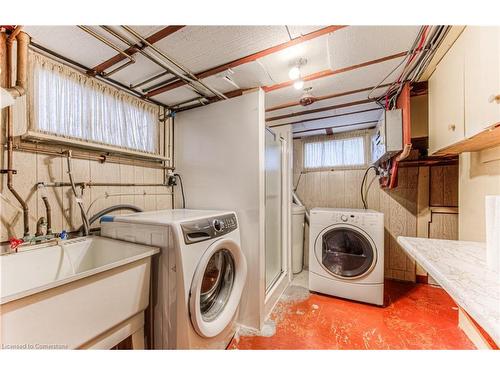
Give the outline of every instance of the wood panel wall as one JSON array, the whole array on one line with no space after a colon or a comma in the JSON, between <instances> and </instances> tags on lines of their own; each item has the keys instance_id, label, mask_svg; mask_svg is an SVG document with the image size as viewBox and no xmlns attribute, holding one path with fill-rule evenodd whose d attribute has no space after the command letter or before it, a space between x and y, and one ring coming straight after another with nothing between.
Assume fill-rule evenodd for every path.
<instances>
[{"instance_id":1,"label":"wood panel wall","mask_svg":"<svg viewBox=\"0 0 500 375\"><path fill-rule=\"evenodd\" d=\"M399 186L395 189L389 191L380 189L373 172L369 173L368 181L370 185L368 197L368 207L384 213L385 229L385 247L384 252L386 277L410 281L415 281L415 262L407 256L398 244L396 240L398 236L416 236L417 214L418 167L401 168L399 174ZM360 195L360 186L364 172L361 168L351 170L339 170L303 173L296 191L308 209L316 207L362 208L362 203ZM302 140L296 139L294 143L294 185L295 187L302 171ZM305 264L308 265L308 228L306 228L305 253Z\"/></svg>"},{"instance_id":2,"label":"wood panel wall","mask_svg":"<svg viewBox=\"0 0 500 375\"><path fill-rule=\"evenodd\" d=\"M445 166L434 166L430 168L430 198L429 205L433 207L458 207L458 169L457 165L447 165Z\"/></svg>"},{"instance_id":3,"label":"wood panel wall","mask_svg":"<svg viewBox=\"0 0 500 375\"><path fill-rule=\"evenodd\" d=\"M429 224L429 238L434 238L452 240L458 240L458 214L454 213L437 212L433 212L431 216L431 221Z\"/></svg>"}]
</instances>

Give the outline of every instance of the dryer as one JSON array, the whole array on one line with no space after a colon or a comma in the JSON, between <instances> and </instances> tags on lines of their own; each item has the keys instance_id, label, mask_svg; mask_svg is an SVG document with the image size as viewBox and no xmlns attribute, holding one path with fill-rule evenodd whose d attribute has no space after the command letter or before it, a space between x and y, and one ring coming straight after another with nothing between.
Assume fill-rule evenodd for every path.
<instances>
[{"instance_id":1,"label":"dryer","mask_svg":"<svg viewBox=\"0 0 500 375\"><path fill-rule=\"evenodd\" d=\"M310 212L309 267L309 286L310 290L330 295L383 306L384 295L384 218L382 213L372 210L328 208L314 208Z\"/></svg>"},{"instance_id":2,"label":"dryer","mask_svg":"<svg viewBox=\"0 0 500 375\"><path fill-rule=\"evenodd\" d=\"M101 235L142 244L154 244L161 248L159 257L153 264L153 293L152 297L153 315L153 345L155 349L225 349L236 331L236 319L241 296L246 282L247 268L246 260L241 249L238 221L235 212L224 211L175 209L161 211L136 213L116 216L106 216L101 219Z\"/></svg>"}]
</instances>

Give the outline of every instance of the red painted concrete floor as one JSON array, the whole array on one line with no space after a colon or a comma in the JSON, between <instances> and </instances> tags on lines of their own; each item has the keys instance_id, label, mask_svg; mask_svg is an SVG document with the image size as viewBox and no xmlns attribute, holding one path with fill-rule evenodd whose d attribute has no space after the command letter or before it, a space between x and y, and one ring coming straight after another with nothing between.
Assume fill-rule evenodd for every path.
<instances>
[{"instance_id":1,"label":"red painted concrete floor","mask_svg":"<svg viewBox=\"0 0 500 375\"><path fill-rule=\"evenodd\" d=\"M458 326L458 311L455 303L444 290L424 284L415 284L386 280L385 289L385 307L378 307L318 294L310 294L306 300L291 302L279 301L270 318L276 323L276 333L270 337L254 336L245 336L235 337L228 348L233 349L476 349Z\"/></svg>"}]
</instances>

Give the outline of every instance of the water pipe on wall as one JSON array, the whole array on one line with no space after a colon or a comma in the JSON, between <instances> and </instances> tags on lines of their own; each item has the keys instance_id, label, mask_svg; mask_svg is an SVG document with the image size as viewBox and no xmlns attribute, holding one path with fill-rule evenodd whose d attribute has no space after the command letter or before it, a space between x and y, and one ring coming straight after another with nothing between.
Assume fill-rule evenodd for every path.
<instances>
[{"instance_id":1,"label":"water pipe on wall","mask_svg":"<svg viewBox=\"0 0 500 375\"><path fill-rule=\"evenodd\" d=\"M71 186L76 201L80 209L83 225L84 230L84 234L87 236L89 233L90 226L88 218L85 210L83 204L83 200L81 194L77 194L76 186L73 179L72 170L71 157L72 153L71 150L68 150L67 155L67 171Z\"/></svg>"},{"instance_id":2,"label":"water pipe on wall","mask_svg":"<svg viewBox=\"0 0 500 375\"><path fill-rule=\"evenodd\" d=\"M7 70L6 90L14 99L22 96L26 93L27 75L28 46L30 38L27 34L21 31L21 26L17 26L7 39L3 38L0 41L5 42L6 46L2 44L1 49L7 50L6 72ZM17 173L13 166L13 145L14 141L13 120L13 113L11 107L6 107L7 115L6 129L7 137L7 168L1 170L1 174L7 174L7 187L22 207L23 213L23 236L28 238L30 234L29 223L29 208L27 204L14 187L13 180L13 175ZM11 81L13 45L15 39L17 43L17 57L16 82L13 87Z\"/></svg>"}]
</instances>

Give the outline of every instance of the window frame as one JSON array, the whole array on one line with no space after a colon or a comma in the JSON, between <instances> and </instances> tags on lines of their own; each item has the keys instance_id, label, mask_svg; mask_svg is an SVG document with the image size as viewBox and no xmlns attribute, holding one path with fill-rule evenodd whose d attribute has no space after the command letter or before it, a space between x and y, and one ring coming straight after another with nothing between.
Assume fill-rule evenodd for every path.
<instances>
[{"instance_id":1,"label":"window frame","mask_svg":"<svg viewBox=\"0 0 500 375\"><path fill-rule=\"evenodd\" d=\"M162 143L166 142L171 137L166 133L171 131L166 126L162 126L162 122L159 119L162 112L162 107L150 103L155 109L156 115L155 130L156 138L153 137L154 151L149 151L132 148L125 145L115 145L108 143L90 139L86 139L61 133L45 131L39 128L36 122L35 93L35 55L51 64L57 67L71 72L71 74L76 74L83 79L94 80L93 84L100 86L104 90L114 95L130 98L134 101L145 101L97 79L86 76L77 70L45 55L30 51L30 58L28 84L29 85L28 94L25 101L19 103L15 107L17 112L21 112L26 111L26 116L24 120L25 125L19 127L24 127L25 131L21 131L21 139L32 141L49 143L51 144L72 146L85 149L108 152L117 155L121 155L133 157L140 159L151 159L161 161L168 161L172 159L166 155L163 155Z\"/></svg>"},{"instance_id":2,"label":"window frame","mask_svg":"<svg viewBox=\"0 0 500 375\"><path fill-rule=\"evenodd\" d=\"M337 170L361 170L366 169L371 162L371 148L370 150L372 129L365 129L367 130L362 130L339 133L332 135L313 136L305 138L303 138L302 145L302 170L305 172L332 171ZM325 142L332 140L345 140L354 138L363 138L363 144L364 162L363 164L330 166L312 167L306 167L305 162L306 143Z\"/></svg>"}]
</instances>

